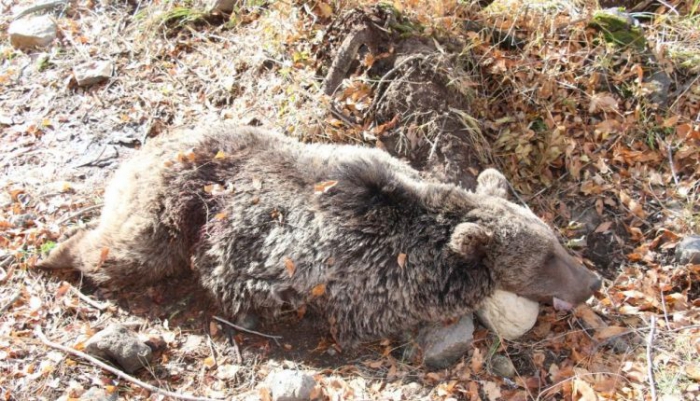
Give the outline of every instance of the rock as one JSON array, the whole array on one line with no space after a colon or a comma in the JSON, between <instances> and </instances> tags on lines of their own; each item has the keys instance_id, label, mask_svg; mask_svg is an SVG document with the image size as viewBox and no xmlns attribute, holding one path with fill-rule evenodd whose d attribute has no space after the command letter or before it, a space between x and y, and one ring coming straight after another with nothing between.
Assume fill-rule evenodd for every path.
<instances>
[{"instance_id":1,"label":"rock","mask_svg":"<svg viewBox=\"0 0 700 401\"><path fill-rule=\"evenodd\" d=\"M516 373L516 369L511 360L507 356L499 354L495 354L491 359L490 364L491 372L495 375L507 378L511 378L515 377Z\"/></svg>"},{"instance_id":2,"label":"rock","mask_svg":"<svg viewBox=\"0 0 700 401\"><path fill-rule=\"evenodd\" d=\"M118 401L118 393L116 392L110 393L103 389L98 387L92 387L87 391L80 396L79 401Z\"/></svg>"},{"instance_id":3,"label":"rock","mask_svg":"<svg viewBox=\"0 0 700 401\"><path fill-rule=\"evenodd\" d=\"M650 93L646 96L651 102L657 105L662 106L666 105L668 98L670 88L672 81L668 74L664 70L660 70L653 73L649 78L644 80L650 85Z\"/></svg>"},{"instance_id":4,"label":"rock","mask_svg":"<svg viewBox=\"0 0 700 401\"><path fill-rule=\"evenodd\" d=\"M48 16L43 15L29 18L23 18L13 21L9 27L8 32L12 46L19 49L27 49L48 46L56 38L57 26L53 19Z\"/></svg>"},{"instance_id":5,"label":"rock","mask_svg":"<svg viewBox=\"0 0 700 401\"><path fill-rule=\"evenodd\" d=\"M497 290L494 294L483 303L476 313L481 322L487 327L505 339L509 340L513 340L521 336L531 329L535 325L539 311L539 304L535 302L506 291Z\"/></svg>"},{"instance_id":6,"label":"rock","mask_svg":"<svg viewBox=\"0 0 700 401\"><path fill-rule=\"evenodd\" d=\"M616 8L600 10L595 12L589 25L603 33L606 42L615 44L626 47L630 46L639 50L644 50L646 43L643 31L636 20L628 14Z\"/></svg>"},{"instance_id":7,"label":"rock","mask_svg":"<svg viewBox=\"0 0 700 401\"><path fill-rule=\"evenodd\" d=\"M451 365L464 355L468 350L472 342L474 327L472 315L466 315L460 319L457 323L447 326L441 326L433 325L423 328L418 335L417 340L423 351L423 364L431 369L440 369L445 368Z\"/></svg>"},{"instance_id":8,"label":"rock","mask_svg":"<svg viewBox=\"0 0 700 401\"><path fill-rule=\"evenodd\" d=\"M23 214L13 216L10 221L13 226L17 228L25 228L35 225L34 221L38 218L35 214L31 213Z\"/></svg>"},{"instance_id":9,"label":"rock","mask_svg":"<svg viewBox=\"0 0 700 401\"><path fill-rule=\"evenodd\" d=\"M233 13L234 7L237 2L236 0L213 0L209 2L211 3L210 12L218 12L228 14Z\"/></svg>"},{"instance_id":10,"label":"rock","mask_svg":"<svg viewBox=\"0 0 700 401\"><path fill-rule=\"evenodd\" d=\"M683 239L676 247L676 259L678 263L683 264L700 264L700 235L692 235Z\"/></svg>"},{"instance_id":11,"label":"rock","mask_svg":"<svg viewBox=\"0 0 700 401\"><path fill-rule=\"evenodd\" d=\"M152 349L138 339L137 335L130 331L125 327L119 324L113 324L91 337L85 344L85 352L100 358L112 360L122 367L125 372L132 373L146 366L152 357Z\"/></svg>"},{"instance_id":12,"label":"rock","mask_svg":"<svg viewBox=\"0 0 700 401\"><path fill-rule=\"evenodd\" d=\"M310 374L295 370L283 370L270 373L265 380L265 386L269 388L273 401L296 401L309 400L316 383L314 377Z\"/></svg>"},{"instance_id":13,"label":"rock","mask_svg":"<svg viewBox=\"0 0 700 401\"><path fill-rule=\"evenodd\" d=\"M108 79L112 76L113 64L111 61L92 61L81 65L74 68L74 76L78 85L81 86L89 86L103 81Z\"/></svg>"}]
</instances>

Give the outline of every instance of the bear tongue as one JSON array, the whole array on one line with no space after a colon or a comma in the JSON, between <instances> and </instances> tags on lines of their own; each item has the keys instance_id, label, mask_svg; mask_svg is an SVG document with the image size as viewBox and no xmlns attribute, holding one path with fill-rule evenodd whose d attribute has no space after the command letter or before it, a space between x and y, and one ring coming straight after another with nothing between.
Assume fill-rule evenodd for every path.
<instances>
[{"instance_id":1,"label":"bear tongue","mask_svg":"<svg viewBox=\"0 0 700 401\"><path fill-rule=\"evenodd\" d=\"M558 298L554 297L553 300L553 305L556 310L565 311L569 311L573 309L573 305L570 303L562 300Z\"/></svg>"}]
</instances>

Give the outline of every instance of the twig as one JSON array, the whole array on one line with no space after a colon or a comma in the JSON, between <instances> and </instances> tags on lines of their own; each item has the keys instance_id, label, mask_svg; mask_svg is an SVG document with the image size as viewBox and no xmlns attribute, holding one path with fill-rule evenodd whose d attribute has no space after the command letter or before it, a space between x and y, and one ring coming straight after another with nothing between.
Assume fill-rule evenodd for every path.
<instances>
[{"instance_id":1,"label":"twig","mask_svg":"<svg viewBox=\"0 0 700 401\"><path fill-rule=\"evenodd\" d=\"M256 335L274 340L278 347L280 344L278 340L283 338L281 336L269 335L245 328L241 326L231 323L231 322L217 316L213 316L213 319L241 331L251 334Z\"/></svg>"},{"instance_id":2,"label":"twig","mask_svg":"<svg viewBox=\"0 0 700 401\"><path fill-rule=\"evenodd\" d=\"M96 205L89 206L79 210L60 220L55 224L60 225L61 225L73 219L82 215L83 214L88 212L102 207L104 205L100 204L96 204Z\"/></svg>"},{"instance_id":3,"label":"twig","mask_svg":"<svg viewBox=\"0 0 700 401\"><path fill-rule=\"evenodd\" d=\"M651 395L651 400L656 401L657 399L655 383L654 378L653 367L652 352L653 344L656 328L656 316L651 314L650 325L650 331L647 340L647 346L646 353L648 374L648 378L650 387Z\"/></svg>"},{"instance_id":4,"label":"twig","mask_svg":"<svg viewBox=\"0 0 700 401\"><path fill-rule=\"evenodd\" d=\"M673 157L671 144L669 142L667 145L669 163L673 179L676 186L680 185L679 184L678 178L674 167Z\"/></svg>"},{"instance_id":5,"label":"twig","mask_svg":"<svg viewBox=\"0 0 700 401\"><path fill-rule=\"evenodd\" d=\"M13 262L15 258L14 255L7 255L0 263L0 268L3 268L9 265Z\"/></svg>"},{"instance_id":6,"label":"twig","mask_svg":"<svg viewBox=\"0 0 700 401\"><path fill-rule=\"evenodd\" d=\"M667 2L663 0L655 0L666 7L675 14L678 15L680 15L676 8Z\"/></svg>"},{"instance_id":7,"label":"twig","mask_svg":"<svg viewBox=\"0 0 700 401\"><path fill-rule=\"evenodd\" d=\"M349 127L357 127L358 125L357 123L351 120L341 112L336 109L334 105L330 104L332 105L329 105L328 110L337 118L342 121Z\"/></svg>"},{"instance_id":8,"label":"twig","mask_svg":"<svg viewBox=\"0 0 700 401\"><path fill-rule=\"evenodd\" d=\"M15 293L11 295L9 299L5 304L0 307L0 314L4 313L4 312L18 300L21 294L20 290L15 292Z\"/></svg>"},{"instance_id":9,"label":"twig","mask_svg":"<svg viewBox=\"0 0 700 401\"><path fill-rule=\"evenodd\" d=\"M94 164L102 160L100 160L100 159L106 150L108 146L104 146L96 158L92 160L79 165L75 166L75 168L79 168L83 167L94 166Z\"/></svg>"},{"instance_id":10,"label":"twig","mask_svg":"<svg viewBox=\"0 0 700 401\"><path fill-rule=\"evenodd\" d=\"M82 293L76 288L72 286L71 285L71 290L83 301L93 307L101 311L103 311L109 307L110 306L108 303L102 304L95 301L91 299L87 296Z\"/></svg>"},{"instance_id":11,"label":"twig","mask_svg":"<svg viewBox=\"0 0 700 401\"><path fill-rule=\"evenodd\" d=\"M390 79L394 75L399 72L401 68L414 60L425 56L421 54L414 54L405 58L398 63L389 71L381 77L377 85L375 92L375 96L370 106L367 110L370 111L374 110L383 100L385 92L381 92L386 81Z\"/></svg>"},{"instance_id":12,"label":"twig","mask_svg":"<svg viewBox=\"0 0 700 401\"><path fill-rule=\"evenodd\" d=\"M665 298L665 296L662 288L659 289L660 292L660 296L664 315L664 319L666 324L666 329L671 329L668 314Z\"/></svg>"},{"instance_id":13,"label":"twig","mask_svg":"<svg viewBox=\"0 0 700 401\"><path fill-rule=\"evenodd\" d=\"M47 346L81 358L127 381L146 389L146 390L177 399L192 401L216 401L217 399L184 395L166 390L160 388L144 382L127 374L122 371L103 362L87 354L72 348L50 341L43 333L40 326L38 324L35 329L35 335Z\"/></svg>"},{"instance_id":14,"label":"twig","mask_svg":"<svg viewBox=\"0 0 700 401\"><path fill-rule=\"evenodd\" d=\"M53 0L47 2L31 6L21 11L14 16L13 15L12 21L17 20L25 16L38 12L51 9L58 7L63 6L64 8L68 6L68 0Z\"/></svg>"}]
</instances>

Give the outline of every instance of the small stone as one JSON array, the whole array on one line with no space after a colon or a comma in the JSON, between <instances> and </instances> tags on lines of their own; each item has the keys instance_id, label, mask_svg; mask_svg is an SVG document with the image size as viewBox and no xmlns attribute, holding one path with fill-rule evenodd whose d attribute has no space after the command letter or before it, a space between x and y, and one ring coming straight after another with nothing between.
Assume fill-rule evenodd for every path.
<instances>
[{"instance_id":1,"label":"small stone","mask_svg":"<svg viewBox=\"0 0 700 401\"><path fill-rule=\"evenodd\" d=\"M661 70L653 73L645 82L649 84L651 91L647 96L650 101L656 105L663 106L667 104L670 87L673 81L665 71Z\"/></svg>"},{"instance_id":2,"label":"small stone","mask_svg":"<svg viewBox=\"0 0 700 401\"><path fill-rule=\"evenodd\" d=\"M678 263L683 264L700 264L700 235L692 235L683 239L676 247L676 259Z\"/></svg>"},{"instance_id":3,"label":"small stone","mask_svg":"<svg viewBox=\"0 0 700 401\"><path fill-rule=\"evenodd\" d=\"M108 79L112 76L113 64L111 61L92 61L81 65L74 68L74 74L76 81L79 86L89 86L103 81Z\"/></svg>"},{"instance_id":4,"label":"small stone","mask_svg":"<svg viewBox=\"0 0 700 401\"><path fill-rule=\"evenodd\" d=\"M211 0L210 3L211 4L210 8L211 12L218 12L228 14L233 13L234 7L238 0Z\"/></svg>"},{"instance_id":5,"label":"small stone","mask_svg":"<svg viewBox=\"0 0 700 401\"><path fill-rule=\"evenodd\" d=\"M139 340L138 336L120 324L113 324L91 337L85 344L85 352L100 358L112 360L122 367L125 372L132 373L146 366L152 357L152 351L150 347Z\"/></svg>"},{"instance_id":6,"label":"small stone","mask_svg":"<svg viewBox=\"0 0 700 401\"><path fill-rule=\"evenodd\" d=\"M495 354L491 359L490 364L491 372L495 375L507 378L511 378L515 377L516 371L515 367L510 359L506 356L499 354Z\"/></svg>"},{"instance_id":7,"label":"small stone","mask_svg":"<svg viewBox=\"0 0 700 401\"><path fill-rule=\"evenodd\" d=\"M27 18L22 18L12 22L9 27L8 32L12 46L19 49L27 49L48 46L56 38L57 26L53 19L46 15Z\"/></svg>"},{"instance_id":8,"label":"small stone","mask_svg":"<svg viewBox=\"0 0 700 401\"><path fill-rule=\"evenodd\" d=\"M298 401L309 400L316 383L314 377L310 374L295 370L283 370L271 373L265 380L265 385L269 388L273 401Z\"/></svg>"},{"instance_id":9,"label":"small stone","mask_svg":"<svg viewBox=\"0 0 700 401\"><path fill-rule=\"evenodd\" d=\"M202 344L204 344L204 337L199 335L189 335L184 343L181 348L181 352L185 355L192 355L196 353Z\"/></svg>"},{"instance_id":10,"label":"small stone","mask_svg":"<svg viewBox=\"0 0 700 401\"><path fill-rule=\"evenodd\" d=\"M14 227L19 228L26 228L32 226L37 218L36 214L30 213L24 214L16 215L11 218L11 222Z\"/></svg>"},{"instance_id":11,"label":"small stone","mask_svg":"<svg viewBox=\"0 0 700 401\"><path fill-rule=\"evenodd\" d=\"M433 325L423 328L418 335L417 340L423 351L423 364L430 369L440 369L445 368L453 364L467 352L472 343L474 327L472 315L465 315L457 323L447 326L441 326Z\"/></svg>"},{"instance_id":12,"label":"small stone","mask_svg":"<svg viewBox=\"0 0 700 401\"><path fill-rule=\"evenodd\" d=\"M110 393L103 389L98 387L92 387L87 391L80 396L79 401L118 401L118 393L116 392Z\"/></svg>"},{"instance_id":13,"label":"small stone","mask_svg":"<svg viewBox=\"0 0 700 401\"><path fill-rule=\"evenodd\" d=\"M539 312L539 304L535 302L506 291L497 290L492 296L485 300L481 307L476 312L479 319L484 325L506 340L514 340L521 336L531 329L535 325Z\"/></svg>"}]
</instances>

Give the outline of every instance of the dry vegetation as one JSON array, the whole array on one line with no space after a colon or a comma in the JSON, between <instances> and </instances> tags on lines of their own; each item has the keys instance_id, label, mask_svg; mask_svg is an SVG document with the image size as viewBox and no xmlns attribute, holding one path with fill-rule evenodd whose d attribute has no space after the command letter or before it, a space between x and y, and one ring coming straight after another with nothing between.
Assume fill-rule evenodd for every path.
<instances>
[{"instance_id":1,"label":"dry vegetation","mask_svg":"<svg viewBox=\"0 0 700 401\"><path fill-rule=\"evenodd\" d=\"M90 387L102 387L124 399L164 399L78 358L45 346L34 332L38 326L51 340L80 350L88 337L111 321L123 321L152 342L156 355L151 368L136 375L145 382L183 394L230 399L250 391L262 400L270 395L255 386L276 366L304 366L317 372L317 399L484 399L641 399L680 400L700 399L699 266L674 263L673 250L683 236L698 232L700 200L700 3L696 0L650 1L638 14L647 43L641 48L605 42L604 32L589 25L598 6L594 0L504 0L483 9L478 1L399 1L377 8L369 1L238 1L232 16L210 15L203 1L74 0L55 12L60 38L42 52L13 50L6 29L24 1L2 0L0 30L0 399L75 399ZM482 329L476 332L473 352L452 368L431 373L406 361L389 341L369 345L357 354L339 353L308 317L289 316L288 323L263 329L286 337L280 347L268 339L241 334L233 337L244 356L240 364L224 328L210 318L216 310L194 294L191 282L173 282L128 295L92 288L73 276L63 279L36 271L32 266L68 228L94 218L105 180L119 162L150 137L201 121L231 119L272 128L307 141L351 142L384 147L384 138L398 138L398 153L410 153L414 143L437 143L441 126L438 120L410 114L387 115L383 94L390 83L427 69L447 79L446 88L465 102L464 108L447 113L460 121L481 164L495 164L508 176L523 200L560 231L570 246L606 277L605 289L587 307L565 316L544 307L536 328L519 342L502 342ZM394 57L395 47L357 55L347 78L331 97L323 94L323 79L348 28L339 18L359 6L369 15L394 15L384 28L394 39L418 36L432 43L432 53L421 55L413 70L382 70L382 59ZM84 89L72 82L72 67L88 60L113 60L116 74L109 81ZM518 372L513 380L492 375L491 360L496 353L510 357ZM669 78L660 101L649 78L658 72Z\"/></svg>"}]
</instances>

